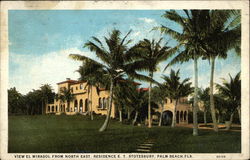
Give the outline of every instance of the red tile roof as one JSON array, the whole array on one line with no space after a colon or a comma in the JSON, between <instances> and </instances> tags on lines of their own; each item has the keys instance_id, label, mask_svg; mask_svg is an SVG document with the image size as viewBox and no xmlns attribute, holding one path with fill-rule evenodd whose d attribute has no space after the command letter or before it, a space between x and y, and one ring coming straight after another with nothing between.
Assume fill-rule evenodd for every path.
<instances>
[{"instance_id":1,"label":"red tile roof","mask_svg":"<svg viewBox=\"0 0 250 160\"><path fill-rule=\"evenodd\" d=\"M136 90L141 91L148 91L150 89L148 88L139 88Z\"/></svg>"},{"instance_id":2,"label":"red tile roof","mask_svg":"<svg viewBox=\"0 0 250 160\"><path fill-rule=\"evenodd\" d=\"M79 82L80 81L72 80L67 80L62 82L56 83L59 84L67 83L74 84Z\"/></svg>"}]
</instances>

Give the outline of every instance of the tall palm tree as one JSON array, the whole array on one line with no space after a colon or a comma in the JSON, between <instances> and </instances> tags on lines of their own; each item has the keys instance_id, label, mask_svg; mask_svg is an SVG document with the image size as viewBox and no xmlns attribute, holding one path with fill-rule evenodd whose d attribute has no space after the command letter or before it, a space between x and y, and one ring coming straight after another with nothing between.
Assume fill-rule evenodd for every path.
<instances>
[{"instance_id":1,"label":"tall palm tree","mask_svg":"<svg viewBox=\"0 0 250 160\"><path fill-rule=\"evenodd\" d=\"M241 105L241 87L240 72L233 78L232 79L231 75L229 75L230 79L230 81L226 81L224 78L224 81L222 85L218 84L216 84L216 88L220 91L219 92L225 100L229 102L228 108L227 109L230 114L230 124L231 124L233 120L233 116L236 109L240 109ZM239 119L241 118L239 115ZM240 111L239 114L240 116Z\"/></svg>"},{"instance_id":2,"label":"tall palm tree","mask_svg":"<svg viewBox=\"0 0 250 160\"><path fill-rule=\"evenodd\" d=\"M49 99L52 95L52 88L49 84L45 84L40 87L42 98L41 96L42 100L42 114L45 114L45 107L48 102Z\"/></svg>"},{"instance_id":3,"label":"tall palm tree","mask_svg":"<svg viewBox=\"0 0 250 160\"><path fill-rule=\"evenodd\" d=\"M204 54L202 49L201 44L204 38L204 33L207 27L208 10L183 10L183 14L180 13L173 10L169 10L171 11L166 11L163 17L181 26L182 30L181 32L174 28L168 27L163 25L160 27L153 28L159 30L163 33L169 35L179 42L178 47L180 51L171 61L166 67L165 69L171 65L178 63L182 63L190 60L190 59L194 61L194 84L195 88L194 92L193 123L193 134L194 136L198 135L198 123L197 119L198 103L198 59Z\"/></svg>"},{"instance_id":4,"label":"tall palm tree","mask_svg":"<svg viewBox=\"0 0 250 160\"><path fill-rule=\"evenodd\" d=\"M186 97L193 92L193 88L191 86L191 82L188 81L191 79L187 78L180 82L179 71L179 69L176 73L173 69L172 71L171 69L170 76L165 76L165 74L162 78L164 79L164 86L166 89L168 93L169 98L174 100L175 102L173 114L172 125L170 126L175 127L176 123L176 111L178 103L180 98L185 97Z\"/></svg>"},{"instance_id":5,"label":"tall palm tree","mask_svg":"<svg viewBox=\"0 0 250 160\"><path fill-rule=\"evenodd\" d=\"M227 56L228 51L232 49L235 49L236 53L240 54L240 49L241 29L241 25L239 19L240 16L239 11L227 10L211 10L209 13L208 24L209 24L206 32L205 44L204 42L203 47L206 52L205 58L209 60L211 66L210 89L210 105L213 123L214 125L214 129L217 133L218 130L215 112L214 98L213 93L214 82L214 78L215 62L216 58L221 58L225 59Z\"/></svg>"},{"instance_id":6,"label":"tall palm tree","mask_svg":"<svg viewBox=\"0 0 250 160\"><path fill-rule=\"evenodd\" d=\"M164 61L170 57L176 52L176 48L172 48L166 45L162 46L161 43L163 39L161 38L157 41L154 40L154 39L151 41L147 39L145 39L139 42L134 48L135 52L141 60L138 61L138 62L142 67L143 65L142 70L144 70L148 71L149 75L149 77L153 79L153 75L157 70L158 64L163 61ZM151 112L151 94L152 82L149 82L148 102L148 126L150 129L152 125Z\"/></svg>"},{"instance_id":7,"label":"tall palm tree","mask_svg":"<svg viewBox=\"0 0 250 160\"><path fill-rule=\"evenodd\" d=\"M127 40L127 38L131 32L130 30L123 38L120 38L121 34L122 33L118 30L114 29L110 34L109 37L104 37L105 42L107 47L104 47L102 41L95 37L92 37L93 41L89 41L83 45L91 50L89 51L93 51L100 60L102 62L98 62L83 55L75 54L70 54L70 57L76 60L86 61L87 60L92 61L101 65L104 71L108 74L110 81L110 86L109 93L110 91L110 96L107 114L105 121L102 126L99 130L101 132L105 130L106 130L107 126L108 126L111 113L113 96L113 88L119 78L124 75L130 76L141 80L152 80L146 76L137 73L135 69L139 69L140 66L133 64L135 63L132 57L133 57L133 53L129 52L129 48L127 46L131 41L132 40Z\"/></svg>"}]
</instances>

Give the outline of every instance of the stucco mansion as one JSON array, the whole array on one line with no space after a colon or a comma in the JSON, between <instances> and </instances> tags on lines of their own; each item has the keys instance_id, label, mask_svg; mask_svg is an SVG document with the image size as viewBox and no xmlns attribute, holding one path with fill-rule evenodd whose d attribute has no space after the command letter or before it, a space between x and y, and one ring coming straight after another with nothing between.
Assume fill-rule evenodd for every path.
<instances>
[{"instance_id":1,"label":"stucco mansion","mask_svg":"<svg viewBox=\"0 0 250 160\"><path fill-rule=\"evenodd\" d=\"M64 102L54 99L54 102L51 104L47 104L46 107L46 112L47 114L52 113L59 115L63 113L67 115L81 114L85 115L90 111L90 107L88 107L88 96L87 92L88 87L86 87L87 83L83 81L78 81L67 78L66 81L61 82L57 83L58 87L58 94L61 94L60 93L63 88L68 89L70 89L71 92L74 96L74 100L69 103L69 107L66 101ZM106 115L107 114L107 110L109 99L109 91L104 89L100 89L97 91L96 87L92 85L92 111L98 114ZM182 98L179 103L176 109L176 122L184 124L188 123L188 113L191 109L191 107L187 102L187 98ZM163 122L164 124L164 119L168 121L169 117L172 117L174 109L174 101L171 100L166 98L165 105L163 111ZM116 114L115 114L117 109L116 108L114 104L112 104L111 117L115 118ZM156 109L159 113L162 109Z\"/></svg>"}]
</instances>

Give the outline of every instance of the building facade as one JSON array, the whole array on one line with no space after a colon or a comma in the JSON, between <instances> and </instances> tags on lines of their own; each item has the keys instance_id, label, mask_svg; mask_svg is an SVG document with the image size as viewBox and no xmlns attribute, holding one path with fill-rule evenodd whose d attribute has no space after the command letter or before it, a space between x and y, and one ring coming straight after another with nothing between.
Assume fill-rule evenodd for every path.
<instances>
[{"instance_id":1,"label":"building facade","mask_svg":"<svg viewBox=\"0 0 250 160\"><path fill-rule=\"evenodd\" d=\"M87 83L83 81L79 81L71 80L68 77L65 81L58 83L57 82L58 88L58 94L61 94L62 90L65 89L70 90L74 97L74 99L68 103L65 99L64 103L62 100L58 99L54 99L54 102L46 105L46 113L54 113L57 115L64 113L67 115L81 114L85 115L89 113L91 110L95 113L97 114L106 115L107 113L108 104L109 100L109 91L108 91L104 89L98 89L94 86L90 89L91 92L88 93L88 88ZM115 109L114 104L112 104L111 117L115 118ZM89 101L89 107L88 104L88 99Z\"/></svg>"},{"instance_id":2,"label":"building facade","mask_svg":"<svg viewBox=\"0 0 250 160\"><path fill-rule=\"evenodd\" d=\"M64 113L67 115L73 115L78 114L87 115L91 110L97 114L106 115L107 113L108 104L110 95L108 90L102 89L98 89L93 85L88 94L88 87L86 82L73 80L67 78L66 81L61 82L57 83L58 87L57 94L61 94L62 90L65 89L70 90L74 97L73 101L67 102L65 99L64 103L61 99L54 99L54 102L46 105L46 114L52 113L58 115ZM188 124L188 113L191 109L191 106L187 102L187 98L181 98L177 106L176 111L176 124ZM172 121L174 109L174 101L170 100L171 99L166 98L165 103L163 108L163 114L162 119L163 125L168 125ZM114 104L112 104L111 117L115 118L116 110ZM162 110L161 106L157 105L160 107L154 111L161 112ZM153 119L159 119L159 116L153 115ZM90 101L88 107L88 100ZM139 85L138 83L135 85Z\"/></svg>"},{"instance_id":3,"label":"building facade","mask_svg":"<svg viewBox=\"0 0 250 160\"><path fill-rule=\"evenodd\" d=\"M178 103L177 107L176 108L176 123L179 124L188 124L188 114L191 109L190 103L189 105L188 102L187 98L181 98ZM163 110L163 115L162 117L163 123L167 124L171 123L173 115L175 102L174 100L169 100L171 99L166 98Z\"/></svg>"}]
</instances>

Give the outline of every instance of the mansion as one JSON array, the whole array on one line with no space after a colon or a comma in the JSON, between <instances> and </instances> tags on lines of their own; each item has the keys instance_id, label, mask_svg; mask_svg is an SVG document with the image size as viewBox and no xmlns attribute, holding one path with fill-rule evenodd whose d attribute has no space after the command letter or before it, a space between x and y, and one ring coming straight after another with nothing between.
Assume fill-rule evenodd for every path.
<instances>
[{"instance_id":1,"label":"mansion","mask_svg":"<svg viewBox=\"0 0 250 160\"><path fill-rule=\"evenodd\" d=\"M90 100L92 100L92 107L88 106L88 87L86 81L78 81L67 78L66 81L61 82L57 83L58 87L58 95L64 89L70 90L74 97L74 100L70 101L68 104L66 100L63 102L58 99L54 99L54 103L46 105L46 114L52 113L58 115L64 113L68 115L80 114L85 115L89 113L90 109L97 114L106 115L108 106L109 98L109 91L104 89L98 89L93 85L91 89L92 93L90 91L89 96ZM183 98L179 100L179 103L176 109L176 123L187 124L188 122L188 113L191 109L191 106L187 102L187 98ZM166 98L165 104L163 110L163 124L168 125L171 120L173 115L174 107L174 101ZM114 104L112 104L111 117L115 119L116 113L116 108ZM155 110L157 113L162 111L161 106L160 108ZM155 115L153 115L152 119L159 118Z\"/></svg>"}]
</instances>

